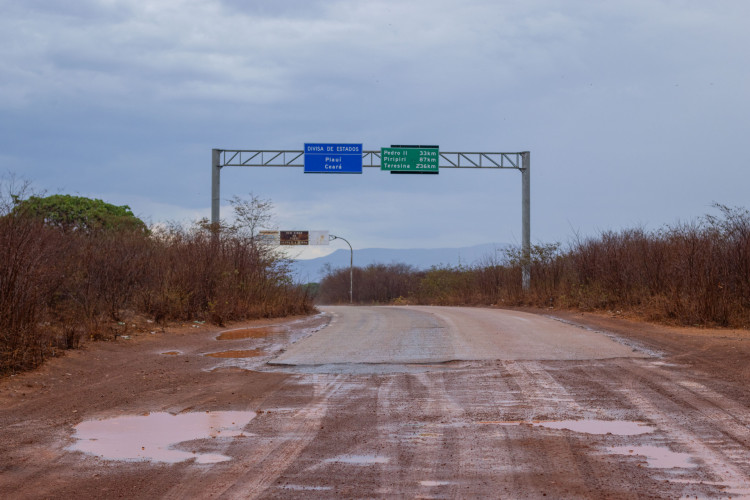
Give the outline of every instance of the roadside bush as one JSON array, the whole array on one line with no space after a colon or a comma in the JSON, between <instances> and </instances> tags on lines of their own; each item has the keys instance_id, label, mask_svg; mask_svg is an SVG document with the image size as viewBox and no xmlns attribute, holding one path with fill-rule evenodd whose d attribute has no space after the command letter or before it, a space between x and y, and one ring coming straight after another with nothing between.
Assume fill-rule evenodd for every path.
<instances>
[{"instance_id":1,"label":"roadside bush","mask_svg":"<svg viewBox=\"0 0 750 500\"><path fill-rule=\"evenodd\" d=\"M423 271L407 268L399 274L398 288L387 279L394 274L393 266L371 266L363 270L355 268L355 301L366 303L398 302L403 303L451 305L496 305L576 308L583 310L630 311L648 319L687 325L707 325L750 328L750 214L749 210L716 204L717 215L707 215L697 221L668 226L652 232L639 228L603 232L595 237L577 240L564 249L558 243L533 245L530 257L525 257L519 247L508 247L502 254L488 256L474 266L441 267ZM348 269L330 270L320 285L319 302L348 302ZM531 271L531 286L527 291L521 288L522 269L527 263Z\"/></svg>"},{"instance_id":2,"label":"roadside bush","mask_svg":"<svg viewBox=\"0 0 750 500\"><path fill-rule=\"evenodd\" d=\"M239 226L215 228L202 221L189 228L176 225L157 231L147 231L137 223L108 224L92 222L80 226L41 214L37 201L50 198L32 197L34 204L23 204L24 189L16 190L0 183L6 191L0 200L0 374L33 368L60 349L76 348L85 337L99 339L117 337L127 316L142 315L159 322L198 320L222 324L227 321L310 313L314 310L308 288L292 283L287 262L271 248L255 242L254 233ZM116 210L115 221L131 217ZM262 199L262 210L269 210L270 203ZM247 211L257 207L253 203L242 205Z\"/></svg>"},{"instance_id":3,"label":"roadside bush","mask_svg":"<svg viewBox=\"0 0 750 500\"><path fill-rule=\"evenodd\" d=\"M61 241L60 235L45 228L40 222L20 217L0 216L0 373L10 368L37 366L49 351L48 340L38 322L44 315L46 303L60 287L64 277L58 262L61 255Z\"/></svg>"},{"instance_id":4,"label":"roadside bush","mask_svg":"<svg viewBox=\"0 0 750 500\"><path fill-rule=\"evenodd\" d=\"M410 296L416 289L418 285L414 277L419 274L414 268L405 264L396 263L392 264L373 264L363 268L355 267L353 271L353 300L358 303L387 304L399 299ZM317 301L323 303L349 303L350 271L348 267L334 270L329 268L318 288Z\"/></svg>"}]
</instances>

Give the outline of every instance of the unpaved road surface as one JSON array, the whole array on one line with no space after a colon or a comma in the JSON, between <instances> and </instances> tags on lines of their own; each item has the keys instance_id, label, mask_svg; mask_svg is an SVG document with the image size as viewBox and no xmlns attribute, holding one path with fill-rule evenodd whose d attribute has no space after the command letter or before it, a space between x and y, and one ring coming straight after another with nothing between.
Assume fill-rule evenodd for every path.
<instances>
[{"instance_id":1,"label":"unpaved road surface","mask_svg":"<svg viewBox=\"0 0 750 500\"><path fill-rule=\"evenodd\" d=\"M442 363L452 361L564 359L590 359L643 356L603 335L565 324L546 317L519 312L472 308L426 307L329 307L328 311L334 314L329 326L316 334L296 344L285 353L273 360L274 364L303 365L322 365L356 363L381 364Z\"/></svg>"},{"instance_id":2,"label":"unpaved road surface","mask_svg":"<svg viewBox=\"0 0 750 500\"><path fill-rule=\"evenodd\" d=\"M675 329L601 316L559 312L430 307L326 307L318 316L214 329L201 325L109 342L99 342L50 362L37 371L0 380L0 498L630 498L750 498L750 335L747 331Z\"/></svg>"}]
</instances>

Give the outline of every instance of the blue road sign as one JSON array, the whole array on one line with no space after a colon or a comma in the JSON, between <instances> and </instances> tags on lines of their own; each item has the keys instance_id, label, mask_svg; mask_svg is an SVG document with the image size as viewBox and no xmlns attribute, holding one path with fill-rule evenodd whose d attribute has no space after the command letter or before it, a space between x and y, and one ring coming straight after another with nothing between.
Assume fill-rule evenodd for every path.
<instances>
[{"instance_id":1,"label":"blue road sign","mask_svg":"<svg viewBox=\"0 0 750 500\"><path fill-rule=\"evenodd\" d=\"M362 144L335 144L305 143L304 148L304 173L362 173Z\"/></svg>"}]
</instances>

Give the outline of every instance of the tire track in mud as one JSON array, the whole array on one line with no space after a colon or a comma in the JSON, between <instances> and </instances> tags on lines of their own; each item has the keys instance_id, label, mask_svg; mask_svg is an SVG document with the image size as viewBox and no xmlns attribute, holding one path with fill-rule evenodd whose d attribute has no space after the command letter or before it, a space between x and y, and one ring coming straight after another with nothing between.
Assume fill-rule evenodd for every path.
<instances>
[{"instance_id":1,"label":"tire track in mud","mask_svg":"<svg viewBox=\"0 0 750 500\"><path fill-rule=\"evenodd\" d=\"M530 424L537 420L561 420L582 418L586 411L566 388L555 379L541 361L504 361L501 366L509 376L503 379L505 386L517 388L511 392L517 396L516 406L504 408L498 419L509 421L496 432L489 448L503 448L511 459L504 467L506 484L502 485L506 493L518 498L538 498L551 491L553 495L588 494L603 489L597 475L583 455L574 448L574 443L568 436L548 432Z\"/></svg>"},{"instance_id":2,"label":"tire track in mud","mask_svg":"<svg viewBox=\"0 0 750 500\"><path fill-rule=\"evenodd\" d=\"M380 493L393 495L399 493L408 496L415 497L418 487L413 476L420 473L415 473L418 454L437 455L434 444L440 437L440 432L433 422L425 422L422 403L426 401L429 394L428 386L411 374L388 376L378 388L377 399L377 440L382 446L378 453L392 461L388 467L381 467L379 473ZM429 432L428 438L421 435Z\"/></svg>"},{"instance_id":3,"label":"tire track in mud","mask_svg":"<svg viewBox=\"0 0 750 500\"><path fill-rule=\"evenodd\" d=\"M535 406L542 405L541 413L548 416L564 414L571 417L584 412L571 395L537 362L504 362L501 368L510 376L499 376L488 369L430 372L393 378L381 385L378 394L378 411L381 416L380 442L389 442L387 454L399 457L397 471L382 470L381 485L395 474L399 475L398 493L408 496L426 496L435 493L440 497L457 497L470 484L472 495L492 497L501 492L519 498L536 498L548 491L586 493L606 490L586 457L574 448L575 442L565 435L554 435L547 431L517 422L501 422L511 415L518 416L519 408L527 417L536 414ZM481 398L472 390L478 385L482 385ZM502 421L492 422L489 416ZM422 487L414 490L415 483Z\"/></svg>"},{"instance_id":4,"label":"tire track in mud","mask_svg":"<svg viewBox=\"0 0 750 500\"><path fill-rule=\"evenodd\" d=\"M535 416L543 416L545 420L585 420L593 415L604 420L622 417L622 404L612 411L592 406L598 393L612 401L633 386L632 381L622 384L620 378L631 380L620 367L607 363L595 363L590 366L559 364L548 366L539 362L505 362L493 368L445 370L417 373L349 377L368 390L360 397L377 399L375 433L339 434L339 438L349 444L330 443L331 436L315 436L317 455L309 450L298 456L302 461L316 464L300 472L285 474L285 480L295 481L298 488L314 488L313 484L342 485L370 485L370 495L386 495L458 497L470 486L471 495L494 496L500 492L519 498L536 498L543 494L585 496L617 495L630 490L645 493L657 491L660 472L647 469L633 469L633 463L607 456L601 443L620 444L628 438L606 437L600 439L578 432L543 428L532 424ZM349 391L338 391L329 402L329 407L345 414L342 419L361 419L362 401L348 402ZM589 394L584 381L591 379L603 381ZM631 417L649 413L633 405L626 413ZM353 465L345 457L360 457L364 463ZM491 416L499 421L486 421ZM282 472L283 467L271 467Z\"/></svg>"},{"instance_id":5,"label":"tire track in mud","mask_svg":"<svg viewBox=\"0 0 750 500\"><path fill-rule=\"evenodd\" d=\"M314 392L312 401L307 405L282 418L271 417L274 423L279 425L273 429L270 436L260 434L243 439L242 444L234 449L242 454L231 467L229 471L225 470L218 476L213 468L201 472L191 471L190 478L169 491L163 498L178 499L188 498L198 491L206 488L206 482L217 481L210 488L212 498L257 498L295 461L302 451L315 437L328 408L329 401L344 385L341 376L311 375ZM253 419L245 429L251 434L256 423ZM234 478L229 483L220 478Z\"/></svg>"},{"instance_id":6,"label":"tire track in mud","mask_svg":"<svg viewBox=\"0 0 750 500\"><path fill-rule=\"evenodd\" d=\"M641 372L635 362L623 361L573 362L554 362L549 366L544 362L503 362L503 367L511 376L485 371L461 374L461 384L457 380L450 384L470 419L485 418L495 408L497 422L484 422L497 425L495 434L479 433L471 438L475 444L472 457L486 456L486 448L496 452L495 468L504 471L492 477L495 487L515 497L536 497L546 490L562 495L580 495L587 496L620 495L627 491L653 495L659 490L669 497L694 490L688 471L635 466L632 460L619 458L606 452L607 445L629 443L635 448L636 443L654 439L649 435L639 439L615 435L595 436L582 431L551 430L532 425L534 420L572 420L584 423L589 419L636 421L652 420L652 408L634 403L622 394L638 393L640 386L632 379ZM702 389L703 396L722 407L733 408L742 414L748 413L743 407L720 396ZM741 474L733 473L726 476L726 484L736 487L745 479ZM690 415L689 408L670 409L668 415ZM699 494L716 494L717 488L707 486L697 489ZM661 398L670 398L669 382L657 378L667 391ZM678 480L664 486L665 478L683 477L686 487ZM691 392L679 386L678 395L687 400ZM473 386L481 384L481 391L468 393L467 386ZM700 398L692 403L696 408L706 408L705 404ZM712 433L700 431L694 435L695 441ZM747 428L735 426L734 432L748 433ZM515 405L508 405L509 395L517 400ZM736 451L746 454L746 447L740 446ZM610 404L601 405L600 400ZM473 399L479 393L482 397Z\"/></svg>"},{"instance_id":7,"label":"tire track in mud","mask_svg":"<svg viewBox=\"0 0 750 500\"><path fill-rule=\"evenodd\" d=\"M737 461L747 457L747 409L681 374L637 359L583 362L509 361L412 373L369 375L303 375L296 379L301 386L309 382L315 392L311 402L301 408L268 416L275 421L250 446L241 443L238 463L222 476L236 478L232 482L212 484L212 498L290 497L303 493L308 497L326 497L336 493L368 491L368 496L445 497L510 495L515 498L537 498L543 494L591 497L630 494L678 495L695 492L709 496L738 490L749 478ZM606 454L606 444L628 442L628 438L606 437L599 439L572 431L546 429L532 424L536 420L622 419L625 415L631 420L649 420L659 429L647 439L667 448L686 449L704 460L702 471L641 468L633 458ZM346 419L361 419L362 402L375 397L375 427L371 432L339 435L347 444L335 444L332 434L322 435L317 431L334 407ZM192 491L190 484L172 490L167 498L178 498ZM211 474L190 483L205 489ZM699 412L705 425L690 422L692 413ZM736 448L726 441L725 431L738 440ZM278 479L293 483L289 487L273 485ZM347 462L347 457L363 459L364 463Z\"/></svg>"},{"instance_id":8,"label":"tire track in mud","mask_svg":"<svg viewBox=\"0 0 750 500\"><path fill-rule=\"evenodd\" d=\"M460 463L454 469L454 480L474 483L468 495L489 498L512 496L516 498L536 498L542 494L531 470L530 462L538 462L539 450L525 449L524 444L535 444L531 429L505 425L512 420L523 420L529 413L528 401L520 384L507 366L515 363L486 362L478 365L443 373L444 385L451 398L463 411L463 420L451 429L453 438L462 451L459 457ZM530 454L536 457L530 461Z\"/></svg>"},{"instance_id":9,"label":"tire track in mud","mask_svg":"<svg viewBox=\"0 0 750 500\"><path fill-rule=\"evenodd\" d=\"M460 477L459 466L463 462L457 438L451 429L452 421L462 419L463 411L449 398L439 374L420 373L391 375L379 378L376 396L376 434L353 449L363 456L377 457L383 461L375 469L368 467L358 472L363 475L375 474L372 483L377 485L373 494L382 495L414 497L428 497L438 490L441 496L456 497L459 486L454 479Z\"/></svg>"},{"instance_id":10,"label":"tire track in mud","mask_svg":"<svg viewBox=\"0 0 750 500\"><path fill-rule=\"evenodd\" d=\"M642 422L644 418L643 412L631 405L621 394L629 390L627 381L623 384L621 380L622 372L615 359L568 362L545 362L548 375L554 379L565 395L576 402L566 410L558 409L559 413L553 415L553 420L571 420L580 424L575 426L576 431L564 430L559 431L571 449L570 464L576 464L578 484L568 483L567 487L586 497L645 497L668 498L679 496L679 492L665 487L660 471L646 467L636 466L614 454L607 452L607 447L626 445L634 449L644 437L618 433L617 429L620 423L624 424ZM605 434L593 431L588 433L587 422L613 422L612 431ZM553 464L561 472L565 471L564 462ZM562 474L562 480L568 479Z\"/></svg>"},{"instance_id":11,"label":"tire track in mud","mask_svg":"<svg viewBox=\"0 0 750 500\"><path fill-rule=\"evenodd\" d=\"M724 428L722 430L728 437L746 448L750 447L750 410L745 406L711 389L704 384L695 380L688 380L684 377L670 371L660 370L658 378L649 379L651 383L658 385L663 393L668 393L678 396L688 408L688 412L698 412L705 417L705 420L713 422L722 422Z\"/></svg>"},{"instance_id":12,"label":"tire track in mud","mask_svg":"<svg viewBox=\"0 0 750 500\"><path fill-rule=\"evenodd\" d=\"M749 436L750 431L741 424L749 413L746 408L696 382L685 372L665 368L650 360L618 359L588 363L572 369L560 369L553 372L561 383L571 388L571 392L581 405L596 410L599 418L608 419L615 418L632 421L649 421L657 430L632 439L625 439L628 445L622 448L637 452L639 448L655 446L656 453L669 457L672 452L689 451L689 455L698 459L708 457L696 467L675 465L662 468L655 466L641 467L647 462L637 453L629 457L608 452L604 444L597 445L598 451L575 455L578 462L602 462L583 477L589 482L592 476L605 477L599 484L599 488L618 483L621 489L631 488L635 491L662 491L661 495L670 496L698 495L702 497L748 495L750 491L741 487L748 482L746 474L739 469L748 463L747 441L739 445L721 438L727 430L722 422L728 421L734 435ZM592 383L580 383L587 379ZM726 413L730 408L732 416Z\"/></svg>"},{"instance_id":13,"label":"tire track in mud","mask_svg":"<svg viewBox=\"0 0 750 500\"><path fill-rule=\"evenodd\" d=\"M464 420L465 412L448 393L445 386L443 373L420 373L415 376L427 391L425 398L418 402L423 418L428 421L416 442L417 469L424 476L419 481L415 496L427 497L436 488L440 488L440 493L455 498L459 492L459 485L454 479L464 476L466 481L470 479L464 466L467 460L466 448L462 446L452 425L456 422Z\"/></svg>"},{"instance_id":14,"label":"tire track in mud","mask_svg":"<svg viewBox=\"0 0 750 500\"><path fill-rule=\"evenodd\" d=\"M750 408L722 393L721 381L692 374L687 368L652 359L619 358L574 360L553 358L474 360L430 365L352 363L289 368L288 374L271 377L242 400L226 395L240 385L262 383L259 372L247 371L231 385L224 385L226 397L217 399L209 376L193 377L169 402L169 409L184 411L250 403L259 415L244 427L246 437L194 444L218 449L233 460L210 465L191 463L160 465L146 463L91 466L96 462L70 455L63 463L46 457L35 470L40 483L77 466L66 493L88 481L89 493L102 485L89 472L107 474L106 484L123 484L117 492L138 492L141 498L324 498L339 497L506 498L622 498L645 497L676 498L692 495L714 498L750 493L740 487L750 482ZM652 467L644 456L626 450L644 445L688 453L698 460L697 466ZM650 423L654 431L639 435L588 433L584 426L591 420L625 424ZM353 321L353 328L365 328L369 341L386 343L385 353L402 348L392 332L377 339L378 330L392 328L392 322L375 318L373 327L365 319ZM172 386L158 386L148 397L142 397L136 406L125 400L126 407L153 407ZM429 343L428 328L434 324L409 320L410 328L420 329L419 342ZM544 426L571 419L574 430ZM37 489L43 496L56 496L55 484ZM42 429L41 421L26 424L27 431ZM27 445L22 452L30 456L40 451ZM276 366L267 371L287 371ZM732 385L735 394L746 394Z\"/></svg>"},{"instance_id":15,"label":"tire track in mud","mask_svg":"<svg viewBox=\"0 0 750 500\"><path fill-rule=\"evenodd\" d=\"M385 377L378 387L376 416L377 422L377 440L382 443L379 452L388 457L397 457L398 466L396 470L380 468L378 484L384 487L389 484L394 486L394 476L398 478L397 485L405 483L404 472L410 460L411 454L405 449L403 436L400 431L406 420L405 415L409 409L404 397L404 390L396 387L398 379L406 377L405 375ZM413 393L411 397L418 397L419 393Z\"/></svg>"},{"instance_id":16,"label":"tire track in mud","mask_svg":"<svg viewBox=\"0 0 750 500\"><path fill-rule=\"evenodd\" d=\"M687 485L712 484L723 490L721 494L750 496L750 476L748 472L750 457L746 444L750 431L742 425L737 423L737 418L725 409L732 408L735 412L746 415L742 420L746 422L748 410L739 407L722 396L701 385L702 395L684 388L684 384L694 384L688 379L669 374L660 369L646 370L642 366L629 362L621 362L617 364L622 369L618 374L619 378L629 389L621 393L636 408L657 426L659 432L667 437L670 448L675 445L688 451L699 462L695 472L684 474L676 481ZM727 403L726 407L718 408L714 405L717 400Z\"/></svg>"},{"instance_id":17,"label":"tire track in mud","mask_svg":"<svg viewBox=\"0 0 750 500\"><path fill-rule=\"evenodd\" d=\"M520 388L523 404L529 408L526 420L557 420L562 412L568 418L582 418L585 413L584 408L580 406L564 386L558 383L537 360L521 362L504 362L503 366L512 377L515 384Z\"/></svg>"}]
</instances>

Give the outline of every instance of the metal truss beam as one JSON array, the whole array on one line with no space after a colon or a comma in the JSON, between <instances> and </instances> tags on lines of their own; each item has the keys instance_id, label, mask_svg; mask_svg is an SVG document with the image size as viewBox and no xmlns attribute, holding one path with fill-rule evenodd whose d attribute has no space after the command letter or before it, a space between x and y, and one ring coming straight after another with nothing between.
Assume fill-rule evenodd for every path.
<instances>
[{"instance_id":1,"label":"metal truss beam","mask_svg":"<svg viewBox=\"0 0 750 500\"><path fill-rule=\"evenodd\" d=\"M218 168L229 167L304 167L304 151L300 150L217 150L219 154ZM523 170L522 152L440 152L440 161L439 168L499 168ZM380 150L367 150L362 152L363 162L363 167L380 167Z\"/></svg>"},{"instance_id":2,"label":"metal truss beam","mask_svg":"<svg viewBox=\"0 0 750 500\"><path fill-rule=\"evenodd\" d=\"M522 285L524 290L529 290L530 283L530 152L440 152L439 168L478 169L515 169L522 173L522 254L523 258ZM220 222L220 172L223 167L304 167L304 150L230 150L212 149L212 189L211 222L217 226ZM380 150L362 151L363 167L380 167Z\"/></svg>"}]
</instances>

